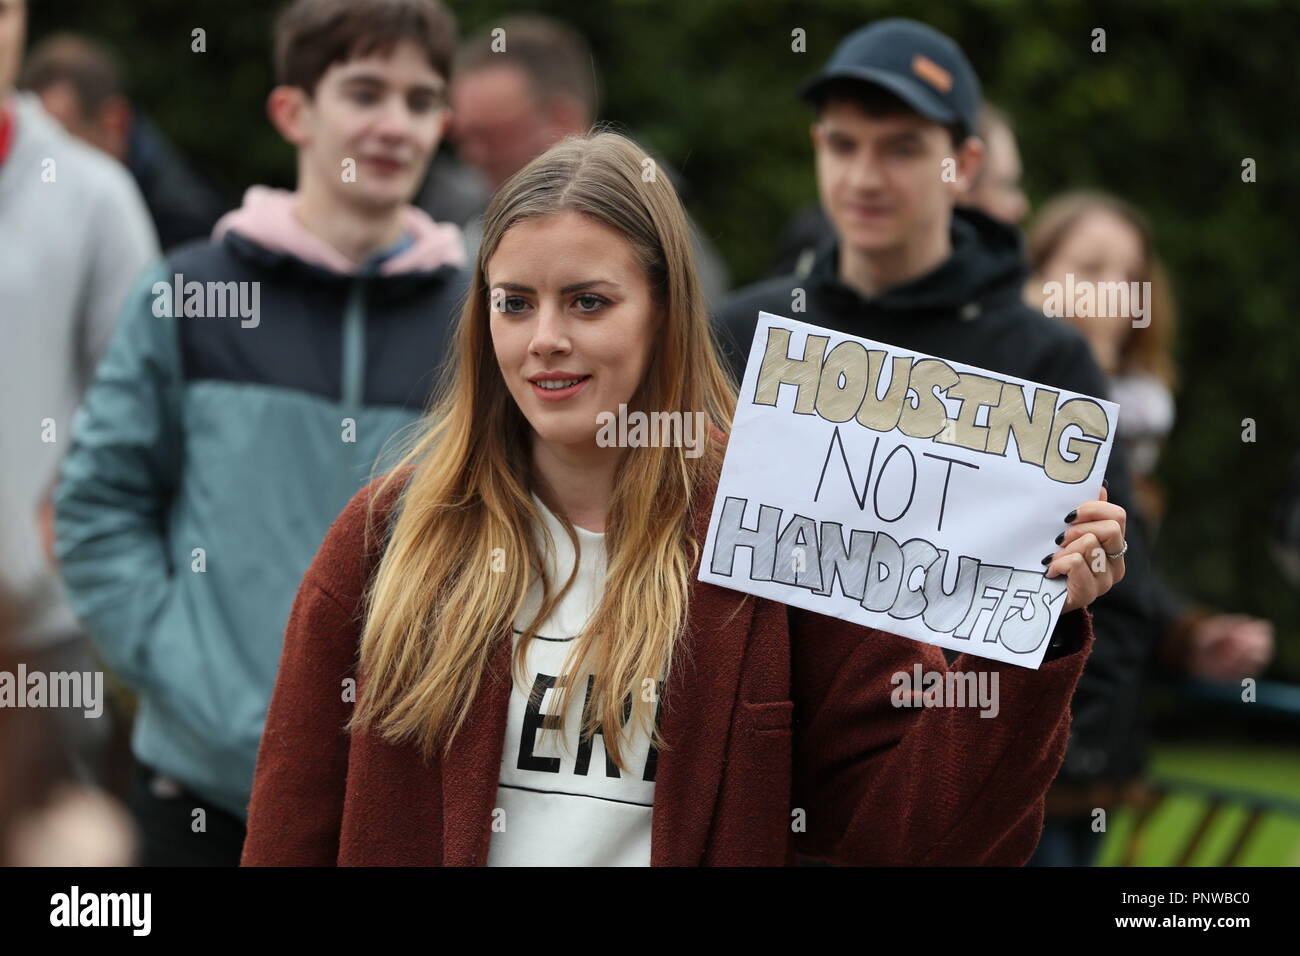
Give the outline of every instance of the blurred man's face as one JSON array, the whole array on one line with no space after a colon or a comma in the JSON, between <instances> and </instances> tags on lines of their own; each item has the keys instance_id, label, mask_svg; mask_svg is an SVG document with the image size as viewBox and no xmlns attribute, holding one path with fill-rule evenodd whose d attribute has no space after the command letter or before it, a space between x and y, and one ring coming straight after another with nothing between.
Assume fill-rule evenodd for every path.
<instances>
[{"instance_id":1,"label":"blurred man's face","mask_svg":"<svg viewBox=\"0 0 1300 956\"><path fill-rule=\"evenodd\" d=\"M67 82L57 82L49 85L39 92L41 103L46 112L59 122L68 133L120 159L124 159L126 152L126 116L129 108L122 98L115 98L105 105L98 116L92 117L86 115L81 99L74 86Z\"/></svg>"},{"instance_id":2,"label":"blurred man's face","mask_svg":"<svg viewBox=\"0 0 1300 956\"><path fill-rule=\"evenodd\" d=\"M480 170L494 190L534 158L550 147L565 131L557 130L548 113L529 86L526 73L512 63L471 70L457 76L452 87L453 135L460 159Z\"/></svg>"},{"instance_id":3,"label":"blurred man's face","mask_svg":"<svg viewBox=\"0 0 1300 956\"><path fill-rule=\"evenodd\" d=\"M988 146L983 165L983 171L973 189L962 198L962 202L980 209L994 218L1013 225L1020 223L1028 212L1029 204L1021 185L1022 163L1015 137L1003 123L994 123L988 133Z\"/></svg>"},{"instance_id":4,"label":"blurred man's face","mask_svg":"<svg viewBox=\"0 0 1300 956\"><path fill-rule=\"evenodd\" d=\"M397 45L389 56L374 55L334 64L320 79L313 98L298 90L292 92L301 100L288 134L301 151L306 172L342 201L379 212L407 204L416 193L449 121L445 82L414 43L405 41Z\"/></svg>"},{"instance_id":5,"label":"blurred man's face","mask_svg":"<svg viewBox=\"0 0 1300 956\"><path fill-rule=\"evenodd\" d=\"M80 99L75 89L70 83L58 82L45 87L39 94L43 107L47 113L55 119L70 133L90 142L91 124L85 115Z\"/></svg>"},{"instance_id":6,"label":"blurred man's face","mask_svg":"<svg viewBox=\"0 0 1300 956\"><path fill-rule=\"evenodd\" d=\"M937 232L949 229L952 206L978 160L970 153L970 142L955 149L947 129L914 113L871 118L850 101L830 100L812 129L820 200L843 245L870 255L892 254L932 241ZM954 177L944 177L944 159L953 158Z\"/></svg>"},{"instance_id":7,"label":"blurred man's face","mask_svg":"<svg viewBox=\"0 0 1300 956\"><path fill-rule=\"evenodd\" d=\"M0 95L13 89L20 67L25 40L26 20L26 0L0 0Z\"/></svg>"}]
</instances>

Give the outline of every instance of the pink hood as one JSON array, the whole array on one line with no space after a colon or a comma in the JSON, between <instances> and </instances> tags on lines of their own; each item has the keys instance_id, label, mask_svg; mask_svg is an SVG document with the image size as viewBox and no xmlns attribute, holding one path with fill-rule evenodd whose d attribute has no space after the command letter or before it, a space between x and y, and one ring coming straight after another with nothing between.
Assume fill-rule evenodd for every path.
<instances>
[{"instance_id":1,"label":"pink hood","mask_svg":"<svg viewBox=\"0 0 1300 956\"><path fill-rule=\"evenodd\" d=\"M346 275L355 272L359 264L352 261L324 240L307 230L294 213L297 197L295 192L254 185L246 191L242 207L225 214L214 227L213 240L219 240L228 231L233 230L273 251L290 254L306 262ZM431 271L443 265L463 266L467 259L460 229L454 224L436 222L422 210L408 205L404 211L404 228L413 238L413 245L385 261L379 269L380 274L388 275L416 271Z\"/></svg>"}]
</instances>

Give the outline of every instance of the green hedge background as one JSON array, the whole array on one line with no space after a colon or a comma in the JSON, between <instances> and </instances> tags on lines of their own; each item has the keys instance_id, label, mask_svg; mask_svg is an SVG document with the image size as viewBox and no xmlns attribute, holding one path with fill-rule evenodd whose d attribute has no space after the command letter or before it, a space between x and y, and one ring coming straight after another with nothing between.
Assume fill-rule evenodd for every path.
<instances>
[{"instance_id":1,"label":"green hedge background","mask_svg":"<svg viewBox=\"0 0 1300 956\"><path fill-rule=\"evenodd\" d=\"M1266 615L1277 624L1280 659L1272 675L1300 681L1300 596L1280 576L1266 546L1272 507L1300 443L1295 377L1300 360L1296 230L1300 173L1300 5L1275 0L1107 2L1076 0L976 0L967 3L713 0L536 0L530 3L451 0L466 33L524 9L557 16L583 31L592 44L605 89L602 118L616 121L680 169L689 182L691 211L723 252L738 284L762 277L779 230L796 208L815 199L806 113L792 92L848 31L876 17L904 15L922 19L958 39L972 59L989 98L1006 108L1017 124L1031 200L1037 204L1065 187L1098 186L1125 196L1150 214L1179 296L1181 326L1177 347L1183 378L1176 430L1161 464L1170 506L1157 557L1168 578L1189 595L1228 610ZM127 65L132 96L234 203L248 183L292 184L292 154L265 120L264 101L271 84L269 30L277 5L258 0L31 0L29 42L57 28L86 32L116 47ZM1257 183L1241 182L1241 162L1247 156L1257 161ZM207 53L191 53L191 29L207 31ZM1091 53L1092 30L1106 30L1107 52ZM807 52L791 52L793 29L806 30ZM1241 440L1246 418L1256 422L1256 442Z\"/></svg>"}]
</instances>

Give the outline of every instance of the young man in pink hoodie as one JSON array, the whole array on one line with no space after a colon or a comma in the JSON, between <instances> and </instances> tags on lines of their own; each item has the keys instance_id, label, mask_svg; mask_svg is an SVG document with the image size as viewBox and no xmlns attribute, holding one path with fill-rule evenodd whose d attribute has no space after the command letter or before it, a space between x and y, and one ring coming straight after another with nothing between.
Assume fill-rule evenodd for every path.
<instances>
[{"instance_id":1,"label":"young man in pink hoodie","mask_svg":"<svg viewBox=\"0 0 1300 956\"><path fill-rule=\"evenodd\" d=\"M133 805L146 865L237 865L251 780L290 605L305 570L334 518L371 475L384 467L396 433L419 416L430 395L465 288L463 244L457 227L438 223L409 205L451 116L445 98L456 37L454 18L438 0L298 0L283 13L276 30L277 85L267 101L270 120L297 152L297 191L251 188L242 207L220 220L211 239L179 246L140 277L82 409L57 496L57 548L72 602L110 665L139 692L140 706L132 744L140 768Z\"/></svg>"}]
</instances>

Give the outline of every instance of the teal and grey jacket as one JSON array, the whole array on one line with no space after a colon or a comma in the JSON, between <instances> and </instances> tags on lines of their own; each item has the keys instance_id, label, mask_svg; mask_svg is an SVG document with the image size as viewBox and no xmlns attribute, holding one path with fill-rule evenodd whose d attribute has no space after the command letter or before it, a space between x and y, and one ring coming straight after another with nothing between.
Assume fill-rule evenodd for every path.
<instances>
[{"instance_id":1,"label":"teal and grey jacket","mask_svg":"<svg viewBox=\"0 0 1300 956\"><path fill-rule=\"evenodd\" d=\"M300 580L334 519L422 413L446 355L467 282L459 253L443 266L386 275L372 268L341 274L228 230L220 240L180 246L138 280L78 416L56 497L57 552L72 603L111 668L139 691L140 703L132 745L138 759L231 813L245 816L263 723L278 668L284 627ZM196 296L206 283L235 283L257 307L257 315L173 315L178 299L183 311L206 311Z\"/></svg>"}]
</instances>

